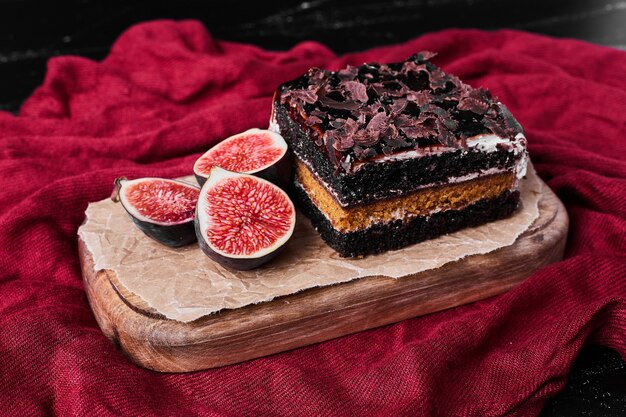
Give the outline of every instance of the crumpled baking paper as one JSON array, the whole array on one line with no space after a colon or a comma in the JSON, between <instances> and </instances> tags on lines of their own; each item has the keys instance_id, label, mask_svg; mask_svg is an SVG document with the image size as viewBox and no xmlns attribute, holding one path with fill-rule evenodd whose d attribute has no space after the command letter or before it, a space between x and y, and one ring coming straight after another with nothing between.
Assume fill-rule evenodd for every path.
<instances>
[{"instance_id":1,"label":"crumpled baking paper","mask_svg":"<svg viewBox=\"0 0 626 417\"><path fill-rule=\"evenodd\" d=\"M514 243L517 237L530 227L539 214L538 206L542 184L529 164L528 176L521 180L521 205L514 215L508 218L477 227L467 229L401 249L359 259L344 259L325 244L305 216L299 215L293 236L279 256L265 266L251 271L236 271L224 268L207 257L196 244L177 249L169 248L145 236L133 223L121 205L108 199L90 204L86 212L86 220L77 233L93 257L95 270L109 269L115 273L120 285L141 298L152 308L167 318L183 322L189 322L224 309L232 309L263 302L311 288L340 283L370 276L382 276L398 278L435 268L471 255L484 254Z\"/></svg>"}]
</instances>

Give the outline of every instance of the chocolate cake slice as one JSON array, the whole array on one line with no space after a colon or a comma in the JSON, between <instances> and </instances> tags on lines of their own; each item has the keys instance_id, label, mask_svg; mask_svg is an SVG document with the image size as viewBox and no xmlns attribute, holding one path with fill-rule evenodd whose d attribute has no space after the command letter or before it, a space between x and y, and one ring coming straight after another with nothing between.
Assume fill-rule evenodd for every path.
<instances>
[{"instance_id":1,"label":"chocolate cake slice","mask_svg":"<svg viewBox=\"0 0 626 417\"><path fill-rule=\"evenodd\" d=\"M510 215L519 203L518 180L525 175L527 159L526 142L522 128L505 106L484 89L475 89L443 71L429 60L434 54L422 51L403 62L387 64L369 63L333 71L312 68L304 75L279 87L274 97L270 128L284 137L295 156L294 193L301 209L310 219L324 240L343 256L353 257L396 249L466 227L478 225Z\"/></svg>"}]
</instances>

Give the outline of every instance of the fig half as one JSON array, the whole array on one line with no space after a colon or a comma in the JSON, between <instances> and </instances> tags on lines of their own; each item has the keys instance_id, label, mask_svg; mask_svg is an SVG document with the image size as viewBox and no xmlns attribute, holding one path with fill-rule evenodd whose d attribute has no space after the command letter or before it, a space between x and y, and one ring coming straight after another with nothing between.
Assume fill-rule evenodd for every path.
<instances>
[{"instance_id":1,"label":"fig half","mask_svg":"<svg viewBox=\"0 0 626 417\"><path fill-rule=\"evenodd\" d=\"M195 210L200 191L199 187L181 181L158 178L143 178L131 180L122 177L115 181L116 186L112 199L120 202L138 228L148 236L170 247L180 247L196 241L194 226Z\"/></svg>"},{"instance_id":2,"label":"fig half","mask_svg":"<svg viewBox=\"0 0 626 417\"><path fill-rule=\"evenodd\" d=\"M240 270L248 270L258 267L274 258L293 234L296 220L295 208L287 194L273 183L255 176L227 171L218 167L213 167L201 190L196 211L195 228L200 247L211 259L227 267Z\"/></svg>"},{"instance_id":3,"label":"fig half","mask_svg":"<svg viewBox=\"0 0 626 417\"><path fill-rule=\"evenodd\" d=\"M291 157L287 144L280 134L272 131L254 128L232 136L225 139L207 151L195 162L193 170L198 183L202 186L208 177L212 167L217 166L229 171L254 175L265 179L284 189L289 183L292 169Z\"/></svg>"}]
</instances>

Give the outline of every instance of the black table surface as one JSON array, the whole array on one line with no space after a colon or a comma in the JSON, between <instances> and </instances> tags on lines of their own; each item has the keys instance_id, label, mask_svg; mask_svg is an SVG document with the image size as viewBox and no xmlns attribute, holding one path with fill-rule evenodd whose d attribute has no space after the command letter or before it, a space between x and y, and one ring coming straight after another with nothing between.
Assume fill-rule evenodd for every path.
<instances>
[{"instance_id":1,"label":"black table surface","mask_svg":"<svg viewBox=\"0 0 626 417\"><path fill-rule=\"evenodd\" d=\"M43 81L47 60L52 56L70 54L100 59L106 56L112 43L121 32L133 23L160 18L192 18L201 20L216 38L249 43L276 50L286 49L303 40L316 40L324 43L338 53L362 50L376 46L400 42L430 31L454 27L469 27L485 29L512 28L561 37L576 38L611 47L626 49L626 2L615 0L410 0L394 1L376 0L342 1L313 0L309 1L249 2L234 0L218 2L182 0L172 1L155 0L129 1L80 0L47 2L36 0L0 0L0 109L16 112L23 101ZM574 365L564 390L548 401L540 416L626 416L626 364L614 350L592 345L584 347Z\"/></svg>"}]
</instances>

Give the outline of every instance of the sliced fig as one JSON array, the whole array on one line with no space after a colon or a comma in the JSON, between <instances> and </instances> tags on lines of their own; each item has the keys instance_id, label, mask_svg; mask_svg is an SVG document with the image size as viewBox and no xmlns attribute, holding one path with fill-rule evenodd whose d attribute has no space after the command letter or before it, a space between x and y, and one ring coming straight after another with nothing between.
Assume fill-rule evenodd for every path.
<instances>
[{"instance_id":1,"label":"sliced fig","mask_svg":"<svg viewBox=\"0 0 626 417\"><path fill-rule=\"evenodd\" d=\"M158 178L143 178L131 180L122 177L115 180L116 186L112 199L120 202L138 228L148 236L170 247L180 247L196 241L194 226L195 210L200 190L197 186L181 181Z\"/></svg>"},{"instance_id":2,"label":"sliced fig","mask_svg":"<svg viewBox=\"0 0 626 417\"><path fill-rule=\"evenodd\" d=\"M296 218L294 205L285 192L270 182L252 175L231 172L214 166L201 190L197 207L195 224L198 241L201 248L211 259L225 266L240 270L247 270L255 268L269 261L275 257L292 235L295 225Z\"/></svg>"},{"instance_id":3,"label":"sliced fig","mask_svg":"<svg viewBox=\"0 0 626 417\"><path fill-rule=\"evenodd\" d=\"M280 134L272 131L254 128L229 137L211 148L196 161L193 168L198 183L202 186L210 173L212 167L217 166L229 171L254 175L265 179L283 188L289 185L292 168L291 157L287 144Z\"/></svg>"}]
</instances>

